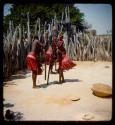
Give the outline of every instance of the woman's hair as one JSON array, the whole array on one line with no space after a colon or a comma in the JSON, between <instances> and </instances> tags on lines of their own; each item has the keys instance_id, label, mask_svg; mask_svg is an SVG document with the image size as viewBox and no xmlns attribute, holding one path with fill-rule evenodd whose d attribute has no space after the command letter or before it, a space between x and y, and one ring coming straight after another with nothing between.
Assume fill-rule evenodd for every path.
<instances>
[{"instance_id":1,"label":"woman's hair","mask_svg":"<svg viewBox=\"0 0 115 125\"><path fill-rule=\"evenodd\" d=\"M35 34L34 39L38 39L38 36L36 35Z\"/></svg>"}]
</instances>

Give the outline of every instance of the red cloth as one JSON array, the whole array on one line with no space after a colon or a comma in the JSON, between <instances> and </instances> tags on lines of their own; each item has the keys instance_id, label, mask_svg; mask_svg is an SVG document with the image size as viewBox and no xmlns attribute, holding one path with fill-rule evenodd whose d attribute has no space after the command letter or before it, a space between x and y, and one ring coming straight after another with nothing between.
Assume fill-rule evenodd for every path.
<instances>
[{"instance_id":1,"label":"red cloth","mask_svg":"<svg viewBox=\"0 0 115 125\"><path fill-rule=\"evenodd\" d=\"M45 54L45 58L47 63L49 63L51 61L53 53L52 47L50 45L49 47Z\"/></svg>"},{"instance_id":2,"label":"red cloth","mask_svg":"<svg viewBox=\"0 0 115 125\"><path fill-rule=\"evenodd\" d=\"M35 53L33 52L29 52L26 59L27 63L27 65L28 69L32 71L36 71L38 73L36 74L41 74L42 72L41 66L39 62L38 60L37 62L37 57Z\"/></svg>"},{"instance_id":3,"label":"red cloth","mask_svg":"<svg viewBox=\"0 0 115 125\"><path fill-rule=\"evenodd\" d=\"M64 41L60 39L57 44L58 48L59 47L63 46Z\"/></svg>"},{"instance_id":4,"label":"red cloth","mask_svg":"<svg viewBox=\"0 0 115 125\"><path fill-rule=\"evenodd\" d=\"M64 70L68 70L74 67L75 66L77 65L71 60L67 54L66 54L62 60L61 65L61 69Z\"/></svg>"},{"instance_id":5,"label":"red cloth","mask_svg":"<svg viewBox=\"0 0 115 125\"><path fill-rule=\"evenodd\" d=\"M59 39L57 44L58 48L58 56L59 66L59 70L63 70L61 71L65 70L68 70L77 65L69 58L69 57L66 53L66 51L64 47L63 46L64 41L63 40L63 36L64 35L60 34Z\"/></svg>"},{"instance_id":6,"label":"red cloth","mask_svg":"<svg viewBox=\"0 0 115 125\"><path fill-rule=\"evenodd\" d=\"M55 62L53 61L55 61L57 56L56 53L57 42L57 38L55 36L53 39L52 46L49 46L48 50L46 51L45 56L46 63L50 64L53 63Z\"/></svg>"},{"instance_id":7,"label":"red cloth","mask_svg":"<svg viewBox=\"0 0 115 125\"><path fill-rule=\"evenodd\" d=\"M61 34L60 33L57 45L59 47L63 46L64 41L63 40L63 35Z\"/></svg>"},{"instance_id":8,"label":"red cloth","mask_svg":"<svg viewBox=\"0 0 115 125\"><path fill-rule=\"evenodd\" d=\"M60 70L68 70L77 65L69 58L69 57L66 53L66 52L64 47L60 47L58 51L58 55L59 67Z\"/></svg>"},{"instance_id":9,"label":"red cloth","mask_svg":"<svg viewBox=\"0 0 115 125\"><path fill-rule=\"evenodd\" d=\"M52 43L52 49L55 50L57 45L57 38L55 36Z\"/></svg>"},{"instance_id":10,"label":"red cloth","mask_svg":"<svg viewBox=\"0 0 115 125\"><path fill-rule=\"evenodd\" d=\"M55 61L57 58L56 49L57 51L57 42L58 42L56 37L54 37L52 44L52 48L53 52L52 56L52 60Z\"/></svg>"}]
</instances>

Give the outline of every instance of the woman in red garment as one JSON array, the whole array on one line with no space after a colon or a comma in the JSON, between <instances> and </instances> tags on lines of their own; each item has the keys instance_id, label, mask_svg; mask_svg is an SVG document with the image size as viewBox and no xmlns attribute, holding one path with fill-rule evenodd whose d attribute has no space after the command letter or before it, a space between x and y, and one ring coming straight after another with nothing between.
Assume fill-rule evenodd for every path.
<instances>
[{"instance_id":1,"label":"woman in red garment","mask_svg":"<svg viewBox=\"0 0 115 125\"><path fill-rule=\"evenodd\" d=\"M40 75L42 72L41 66L42 66L40 63L39 56L42 51L42 47L44 47L44 46L41 42L40 44L40 40L39 42L37 35L36 37L35 35L34 40L32 44L32 48L31 52L29 52L26 59L27 59L27 65L28 69L32 71L32 75L33 87L34 89L36 87L36 83L37 75Z\"/></svg>"},{"instance_id":2,"label":"woman in red garment","mask_svg":"<svg viewBox=\"0 0 115 125\"><path fill-rule=\"evenodd\" d=\"M53 75L54 72L52 71L53 67L54 64L57 58L56 51L57 42L57 38L55 37L54 37L52 42L52 46L51 44L45 54L45 57L48 64L50 64L50 71Z\"/></svg>"},{"instance_id":3,"label":"woman in red garment","mask_svg":"<svg viewBox=\"0 0 115 125\"><path fill-rule=\"evenodd\" d=\"M56 55L56 47L57 47L57 37L56 37L55 36L53 37L53 41L52 41L52 51L53 53L52 53L51 61L50 61L50 66L51 66L51 73L55 73L52 70L57 58L57 55ZM56 67L55 67L56 68ZM55 69L56 70L56 69Z\"/></svg>"},{"instance_id":4,"label":"woman in red garment","mask_svg":"<svg viewBox=\"0 0 115 125\"><path fill-rule=\"evenodd\" d=\"M73 62L68 56L67 57L66 51L63 44L64 43L63 38L63 36L60 32L59 37L59 39L57 45L57 55L59 63L59 69L58 67L59 75L59 83L61 83L66 82L64 80L64 76L63 72L64 70L68 70L77 65L74 63Z\"/></svg>"}]
</instances>

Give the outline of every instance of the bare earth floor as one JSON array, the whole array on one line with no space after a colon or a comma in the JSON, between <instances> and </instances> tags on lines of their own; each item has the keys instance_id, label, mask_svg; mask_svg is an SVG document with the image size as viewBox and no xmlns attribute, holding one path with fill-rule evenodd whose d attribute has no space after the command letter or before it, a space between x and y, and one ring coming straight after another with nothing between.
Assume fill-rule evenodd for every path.
<instances>
[{"instance_id":1,"label":"bare earth floor","mask_svg":"<svg viewBox=\"0 0 115 125\"><path fill-rule=\"evenodd\" d=\"M86 120L99 121L107 121L111 120L112 116L112 97L108 98L104 98L98 97L92 94L92 84L97 83L103 83L112 86L112 62L94 62L86 61L84 62L78 61L76 67L67 71L64 72L65 79L65 83L61 84L58 84L58 74L50 74L49 79L49 85L47 85L47 81L45 80L44 79L44 71L43 74L38 76L37 79L37 88L33 89L32 86L31 72L20 72L16 75L12 76L12 80L8 81L4 86L3 90L4 102L4 112L8 109L9 109L15 112L19 112L22 113L22 118L17 120L36 121L49 121L47 120L54 121L82 121ZM89 119L84 119L84 115L88 115ZM71 100L73 97L79 99L75 101Z\"/></svg>"}]
</instances>

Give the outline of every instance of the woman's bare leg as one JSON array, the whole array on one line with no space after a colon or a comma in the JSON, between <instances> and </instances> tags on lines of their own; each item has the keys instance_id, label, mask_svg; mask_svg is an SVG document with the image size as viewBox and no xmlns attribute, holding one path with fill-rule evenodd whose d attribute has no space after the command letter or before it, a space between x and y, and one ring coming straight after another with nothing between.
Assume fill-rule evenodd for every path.
<instances>
[{"instance_id":1,"label":"woman's bare leg","mask_svg":"<svg viewBox=\"0 0 115 125\"><path fill-rule=\"evenodd\" d=\"M63 70L61 73L62 83L64 83L65 82L64 77Z\"/></svg>"},{"instance_id":2,"label":"woman's bare leg","mask_svg":"<svg viewBox=\"0 0 115 125\"><path fill-rule=\"evenodd\" d=\"M59 83L61 83L61 71L59 69Z\"/></svg>"},{"instance_id":3,"label":"woman's bare leg","mask_svg":"<svg viewBox=\"0 0 115 125\"><path fill-rule=\"evenodd\" d=\"M33 87L34 89L36 86L36 82L37 74L33 71L32 70L32 75Z\"/></svg>"}]
</instances>

